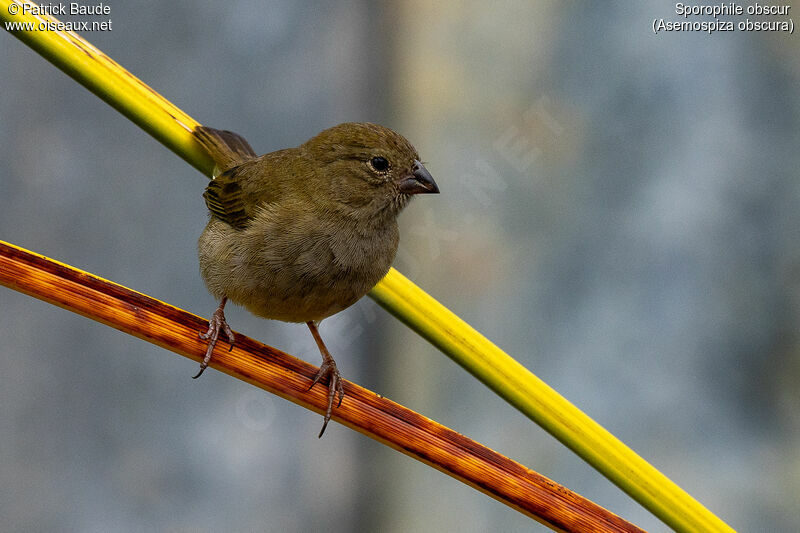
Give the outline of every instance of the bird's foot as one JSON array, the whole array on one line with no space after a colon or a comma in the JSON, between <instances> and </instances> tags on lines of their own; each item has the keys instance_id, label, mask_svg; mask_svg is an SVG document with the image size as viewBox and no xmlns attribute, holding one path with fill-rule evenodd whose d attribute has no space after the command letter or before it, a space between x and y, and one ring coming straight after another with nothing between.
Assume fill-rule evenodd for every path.
<instances>
[{"instance_id":1,"label":"bird's foot","mask_svg":"<svg viewBox=\"0 0 800 533\"><path fill-rule=\"evenodd\" d=\"M207 350L199 371L192 379L197 379L207 367L211 359L212 353L218 339L221 329L226 335L230 344L229 351L232 350L235 340L234 334L226 321L223 310L225 303L225 298L209 320L209 327L207 333L199 333L199 338L203 340L209 340Z\"/></svg>"},{"instance_id":2,"label":"bird's foot","mask_svg":"<svg viewBox=\"0 0 800 533\"><path fill-rule=\"evenodd\" d=\"M341 405L344 393L341 375L333 358L329 357L323 361L308 390L310 390L319 382L326 378L329 378L328 391L328 400L327 407L322 428L318 437L322 436L331 417L334 401L338 392L338 399L337 408Z\"/></svg>"}]
</instances>

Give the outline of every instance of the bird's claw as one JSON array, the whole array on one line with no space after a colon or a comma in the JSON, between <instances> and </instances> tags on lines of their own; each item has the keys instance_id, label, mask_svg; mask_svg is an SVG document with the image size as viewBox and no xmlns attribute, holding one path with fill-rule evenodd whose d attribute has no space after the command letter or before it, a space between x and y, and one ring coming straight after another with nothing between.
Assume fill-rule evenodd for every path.
<instances>
[{"instance_id":1,"label":"bird's claw","mask_svg":"<svg viewBox=\"0 0 800 533\"><path fill-rule=\"evenodd\" d=\"M319 439L324 433L331 416L334 401L338 393L338 398L337 409L341 404L344 396L344 392L341 375L333 359L323 361L308 390L310 391L315 385L326 377L329 377L328 392L328 401L326 411L322 428L318 436Z\"/></svg>"},{"instance_id":2,"label":"bird's claw","mask_svg":"<svg viewBox=\"0 0 800 533\"><path fill-rule=\"evenodd\" d=\"M206 333L199 333L199 338L203 340L209 340L207 351L201 364L199 372L192 379L197 379L205 370L210 362L213 350L216 345L221 330L223 330L229 341L229 351L232 350L235 340L234 334L226 321L222 307L219 307L213 314L209 322L209 327Z\"/></svg>"}]
</instances>

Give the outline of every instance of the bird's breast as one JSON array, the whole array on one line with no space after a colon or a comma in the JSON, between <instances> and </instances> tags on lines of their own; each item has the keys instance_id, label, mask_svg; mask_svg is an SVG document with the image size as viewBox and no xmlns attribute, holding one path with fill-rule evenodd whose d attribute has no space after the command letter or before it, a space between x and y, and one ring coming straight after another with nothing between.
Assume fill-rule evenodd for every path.
<instances>
[{"instance_id":1,"label":"bird's breast","mask_svg":"<svg viewBox=\"0 0 800 533\"><path fill-rule=\"evenodd\" d=\"M398 234L396 222L367 233L349 225L347 221L328 221L302 219L290 224L254 224L245 231L223 228L212 220L203 235L210 232L215 236L211 245L207 244L210 239L201 237L201 272L208 287L218 297L226 296L255 314L267 318L295 322L324 319L352 305L367 293L389 270L398 246Z\"/></svg>"}]
</instances>

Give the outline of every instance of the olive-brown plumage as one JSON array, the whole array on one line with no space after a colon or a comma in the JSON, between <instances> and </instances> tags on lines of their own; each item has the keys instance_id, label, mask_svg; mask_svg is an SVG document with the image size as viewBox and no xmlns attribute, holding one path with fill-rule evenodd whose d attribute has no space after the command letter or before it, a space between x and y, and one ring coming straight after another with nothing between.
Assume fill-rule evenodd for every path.
<instances>
[{"instance_id":1,"label":"olive-brown plumage","mask_svg":"<svg viewBox=\"0 0 800 533\"><path fill-rule=\"evenodd\" d=\"M204 193L211 217L198 243L201 274L210 292L221 301L203 338L209 339L209 347L200 372L206 367L221 329L233 343L233 335L224 319L223 308L228 299L265 318L307 323L321 351L323 363L312 385L329 376L329 403L322 432L328 422L335 394L343 397L340 375L316 328L319 321L346 308L362 297L388 272L398 246L397 216L413 194L439 192L435 182L421 163L414 147L402 136L385 127L368 123L346 123L327 129L300 146L257 156L243 138L230 132L198 126L194 135L213 157L219 171Z\"/></svg>"}]
</instances>

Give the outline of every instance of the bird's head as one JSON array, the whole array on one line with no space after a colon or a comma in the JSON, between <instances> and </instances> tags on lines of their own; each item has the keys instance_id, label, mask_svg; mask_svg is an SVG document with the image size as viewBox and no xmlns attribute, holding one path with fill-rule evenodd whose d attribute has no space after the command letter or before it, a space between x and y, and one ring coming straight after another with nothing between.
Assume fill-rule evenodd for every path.
<instances>
[{"instance_id":1,"label":"bird's head","mask_svg":"<svg viewBox=\"0 0 800 533\"><path fill-rule=\"evenodd\" d=\"M373 123L344 123L323 131L299 147L318 170L317 183L327 197L359 217L395 218L413 195L439 192L438 187L430 174L420 161L417 151L404 137L388 128Z\"/></svg>"}]
</instances>

